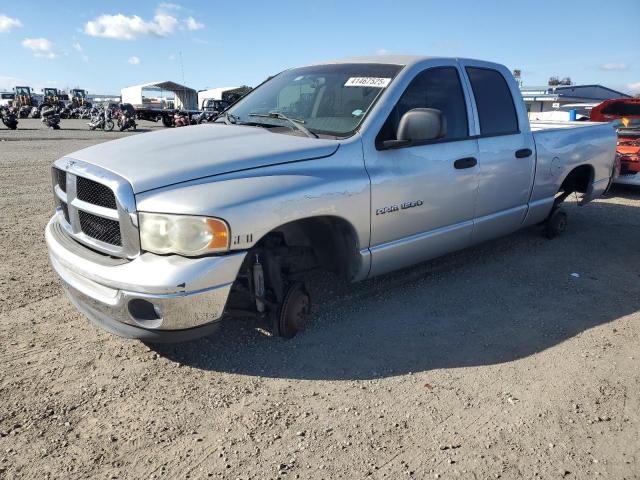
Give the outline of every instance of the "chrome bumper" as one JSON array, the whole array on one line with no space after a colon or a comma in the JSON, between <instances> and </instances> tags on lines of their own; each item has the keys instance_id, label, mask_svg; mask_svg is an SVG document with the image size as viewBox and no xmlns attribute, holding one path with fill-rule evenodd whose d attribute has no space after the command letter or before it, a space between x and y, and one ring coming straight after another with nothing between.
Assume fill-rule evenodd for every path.
<instances>
[{"instance_id":1,"label":"chrome bumper","mask_svg":"<svg viewBox=\"0 0 640 480\"><path fill-rule=\"evenodd\" d=\"M68 237L54 216L47 226L45 236L52 266L58 275L69 298L92 322L118 335L152 341L179 341L208 334L216 325L223 313L230 290L245 256L244 252L215 257L189 258L177 256L163 256L145 253L132 260L112 259L89 250Z\"/></svg>"}]
</instances>

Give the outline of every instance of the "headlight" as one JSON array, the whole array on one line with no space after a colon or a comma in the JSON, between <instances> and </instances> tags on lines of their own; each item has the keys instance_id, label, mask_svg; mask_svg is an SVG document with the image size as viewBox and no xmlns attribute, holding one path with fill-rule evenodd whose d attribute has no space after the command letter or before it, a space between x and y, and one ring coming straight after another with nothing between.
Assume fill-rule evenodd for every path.
<instances>
[{"instance_id":1,"label":"headlight","mask_svg":"<svg viewBox=\"0 0 640 480\"><path fill-rule=\"evenodd\" d=\"M146 213L140 211L139 216L141 249L148 251L161 254L173 253L188 256L197 256L209 253L229 250L229 228L223 220L207 217Z\"/></svg>"}]
</instances>

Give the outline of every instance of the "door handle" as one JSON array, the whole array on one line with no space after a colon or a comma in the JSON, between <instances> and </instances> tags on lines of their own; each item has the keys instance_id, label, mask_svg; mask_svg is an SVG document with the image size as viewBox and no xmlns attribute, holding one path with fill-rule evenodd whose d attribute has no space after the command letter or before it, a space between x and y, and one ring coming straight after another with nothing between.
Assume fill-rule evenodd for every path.
<instances>
[{"instance_id":1,"label":"door handle","mask_svg":"<svg viewBox=\"0 0 640 480\"><path fill-rule=\"evenodd\" d=\"M515 154L516 158L526 158L532 155L532 150L528 148L524 148L526 149L521 149L516 151Z\"/></svg>"},{"instance_id":2,"label":"door handle","mask_svg":"<svg viewBox=\"0 0 640 480\"><path fill-rule=\"evenodd\" d=\"M471 168L477 165L477 159L473 157L469 157L465 158L459 159L454 162L454 167L457 169L462 169Z\"/></svg>"}]
</instances>

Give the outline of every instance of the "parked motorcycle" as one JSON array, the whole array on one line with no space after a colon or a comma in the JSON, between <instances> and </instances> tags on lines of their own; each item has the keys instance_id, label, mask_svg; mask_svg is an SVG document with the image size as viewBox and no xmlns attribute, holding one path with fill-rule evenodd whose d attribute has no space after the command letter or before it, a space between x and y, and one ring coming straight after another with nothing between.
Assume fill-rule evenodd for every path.
<instances>
[{"instance_id":1,"label":"parked motorcycle","mask_svg":"<svg viewBox=\"0 0 640 480\"><path fill-rule=\"evenodd\" d=\"M104 131L112 131L114 127L114 123L111 117L111 111L105 108L94 116L91 117L91 121L87 124L90 130L102 129Z\"/></svg>"},{"instance_id":2,"label":"parked motorcycle","mask_svg":"<svg viewBox=\"0 0 640 480\"><path fill-rule=\"evenodd\" d=\"M137 129L137 125L135 121L135 111L134 107L130 104L120 104L118 111L119 113L117 121L118 126L120 131L124 131L131 128L135 131Z\"/></svg>"},{"instance_id":3,"label":"parked motorcycle","mask_svg":"<svg viewBox=\"0 0 640 480\"><path fill-rule=\"evenodd\" d=\"M31 118L38 119L36 118L40 118L41 113L39 107L33 107L31 110L30 114Z\"/></svg>"},{"instance_id":4,"label":"parked motorcycle","mask_svg":"<svg viewBox=\"0 0 640 480\"><path fill-rule=\"evenodd\" d=\"M184 112L176 112L174 115L174 126L177 127L189 126L191 124L189 116Z\"/></svg>"},{"instance_id":5,"label":"parked motorcycle","mask_svg":"<svg viewBox=\"0 0 640 480\"><path fill-rule=\"evenodd\" d=\"M41 121L44 125L51 129L57 130L60 129L60 116L55 107L49 106L45 106L40 113L42 118Z\"/></svg>"},{"instance_id":6,"label":"parked motorcycle","mask_svg":"<svg viewBox=\"0 0 640 480\"><path fill-rule=\"evenodd\" d=\"M18 123L16 112L16 107L6 107L2 106L0 109L0 116L3 124L8 128L12 130L16 130Z\"/></svg>"},{"instance_id":7,"label":"parked motorcycle","mask_svg":"<svg viewBox=\"0 0 640 480\"><path fill-rule=\"evenodd\" d=\"M100 114L100 110L96 107L83 107L82 109L80 118L85 119L92 119Z\"/></svg>"},{"instance_id":8,"label":"parked motorcycle","mask_svg":"<svg viewBox=\"0 0 640 480\"><path fill-rule=\"evenodd\" d=\"M71 109L65 106L60 106L62 107L58 107L58 112L60 116L61 119L67 119L72 118L71 115Z\"/></svg>"},{"instance_id":9,"label":"parked motorcycle","mask_svg":"<svg viewBox=\"0 0 640 480\"><path fill-rule=\"evenodd\" d=\"M31 113L32 109L32 107L28 105L23 105L17 113L19 118L23 119L28 118Z\"/></svg>"}]
</instances>

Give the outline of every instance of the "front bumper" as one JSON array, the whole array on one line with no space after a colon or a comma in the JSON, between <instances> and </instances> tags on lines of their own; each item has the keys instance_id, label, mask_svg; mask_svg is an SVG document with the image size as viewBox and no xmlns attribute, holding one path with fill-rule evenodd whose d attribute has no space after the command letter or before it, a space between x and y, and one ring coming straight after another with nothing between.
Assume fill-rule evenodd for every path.
<instances>
[{"instance_id":1,"label":"front bumper","mask_svg":"<svg viewBox=\"0 0 640 480\"><path fill-rule=\"evenodd\" d=\"M117 335L151 341L181 341L209 334L216 326L223 313L230 290L246 254L242 252L221 256L194 258L187 258L175 255L165 256L145 253L132 260L116 259L99 254L77 243L66 234L54 216L46 227L45 236L52 266L60 278L66 293L79 310L94 323Z\"/></svg>"}]
</instances>

